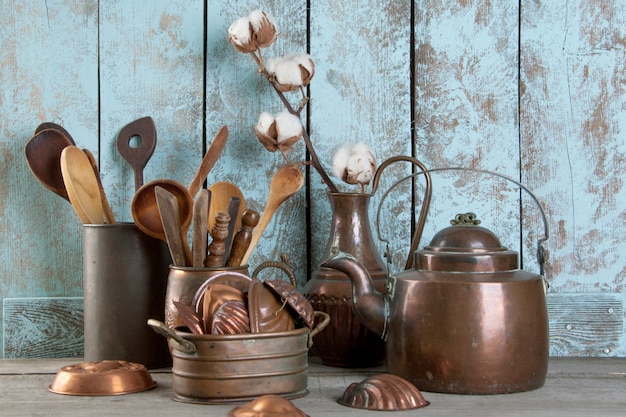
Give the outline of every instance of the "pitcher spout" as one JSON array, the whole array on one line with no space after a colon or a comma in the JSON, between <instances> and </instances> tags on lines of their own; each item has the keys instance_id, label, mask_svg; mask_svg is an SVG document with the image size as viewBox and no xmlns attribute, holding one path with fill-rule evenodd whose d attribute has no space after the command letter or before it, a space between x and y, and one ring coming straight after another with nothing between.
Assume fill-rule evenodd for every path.
<instances>
[{"instance_id":1,"label":"pitcher spout","mask_svg":"<svg viewBox=\"0 0 626 417\"><path fill-rule=\"evenodd\" d=\"M331 257L323 262L320 266L337 270L347 275L352 283L352 308L355 314L365 327L384 339L386 338L386 333L389 308L387 297L375 289L369 273L365 267L355 258L350 254L333 249Z\"/></svg>"}]
</instances>

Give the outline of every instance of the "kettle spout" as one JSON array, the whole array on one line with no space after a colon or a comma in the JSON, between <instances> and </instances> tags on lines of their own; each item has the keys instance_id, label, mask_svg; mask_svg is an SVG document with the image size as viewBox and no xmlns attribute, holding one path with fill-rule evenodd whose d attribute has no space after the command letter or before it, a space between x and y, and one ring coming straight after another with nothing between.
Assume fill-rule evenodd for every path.
<instances>
[{"instance_id":1,"label":"kettle spout","mask_svg":"<svg viewBox=\"0 0 626 417\"><path fill-rule=\"evenodd\" d=\"M375 289L369 273L365 267L355 258L350 254L336 250L333 250L331 257L323 262L321 266L337 270L346 274L352 282L352 309L359 320L370 330L382 338L386 338L386 334L388 315L389 310L387 297Z\"/></svg>"}]
</instances>

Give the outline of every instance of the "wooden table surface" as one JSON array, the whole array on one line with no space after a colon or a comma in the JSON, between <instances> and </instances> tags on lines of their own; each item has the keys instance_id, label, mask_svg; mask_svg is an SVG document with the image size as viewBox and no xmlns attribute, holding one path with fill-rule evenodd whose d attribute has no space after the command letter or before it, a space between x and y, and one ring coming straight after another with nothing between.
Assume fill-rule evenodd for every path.
<instances>
[{"instance_id":1,"label":"wooden table surface","mask_svg":"<svg viewBox=\"0 0 626 417\"><path fill-rule=\"evenodd\" d=\"M339 405L336 401L350 383L360 381L370 375L383 372L383 367L364 370L350 370L321 366L313 357L310 365L308 385L309 395L292 401L295 405L310 416L350 415L435 416L450 416L462 414L466 417L475 416L626 416L626 358L551 359L548 376L545 386L532 392L485 396L476 396L422 393L431 405L417 410L397 412L379 412L358 410ZM157 384L157 388L144 392L119 396L97 397L86 397L59 395L49 392L47 388L60 368L69 364L79 362L75 359L56 359L52 360L0 360L0 415L5 416L82 416L87 415L92 416L226 416L235 405L199 405L176 402L172 400L171 374L169 369L150 371Z\"/></svg>"}]
</instances>

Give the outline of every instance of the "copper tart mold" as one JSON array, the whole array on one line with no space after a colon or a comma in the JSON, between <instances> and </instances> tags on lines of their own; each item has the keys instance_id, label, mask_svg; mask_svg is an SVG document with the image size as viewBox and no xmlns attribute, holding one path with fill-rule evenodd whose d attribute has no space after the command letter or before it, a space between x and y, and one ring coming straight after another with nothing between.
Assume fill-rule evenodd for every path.
<instances>
[{"instance_id":1,"label":"copper tart mold","mask_svg":"<svg viewBox=\"0 0 626 417\"><path fill-rule=\"evenodd\" d=\"M430 404L416 387L404 378L390 374L380 374L365 379L359 383L353 383L346 389L343 395L338 401L338 403L345 406L354 408L381 411L392 411L409 410L424 407Z\"/></svg>"},{"instance_id":2,"label":"copper tart mold","mask_svg":"<svg viewBox=\"0 0 626 417\"><path fill-rule=\"evenodd\" d=\"M98 396L119 395L145 391L153 388L157 385L144 365L131 362L116 360L105 360L93 362L86 362L65 366L58 371L48 390L54 393L60 394L82 396Z\"/></svg>"}]
</instances>

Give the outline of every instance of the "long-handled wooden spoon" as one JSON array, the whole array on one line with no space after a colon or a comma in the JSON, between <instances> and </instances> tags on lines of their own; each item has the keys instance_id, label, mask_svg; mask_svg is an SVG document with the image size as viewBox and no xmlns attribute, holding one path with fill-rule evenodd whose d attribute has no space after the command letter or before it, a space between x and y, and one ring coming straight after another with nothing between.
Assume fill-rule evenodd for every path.
<instances>
[{"instance_id":1,"label":"long-handled wooden spoon","mask_svg":"<svg viewBox=\"0 0 626 417\"><path fill-rule=\"evenodd\" d=\"M45 122L43 123L42 123L36 128L35 133L36 134L44 130L51 129L57 130L59 132L63 135L67 137L67 139L72 143L70 144L75 145L75 142L69 132L62 126L53 122Z\"/></svg>"},{"instance_id":2,"label":"long-handled wooden spoon","mask_svg":"<svg viewBox=\"0 0 626 417\"><path fill-rule=\"evenodd\" d=\"M67 146L61 153L60 162L62 175L67 192L71 203L82 223L95 224L100 224L104 223L102 202L97 180L90 161L87 155L79 148L75 146Z\"/></svg>"},{"instance_id":3,"label":"long-handled wooden spoon","mask_svg":"<svg viewBox=\"0 0 626 417\"><path fill-rule=\"evenodd\" d=\"M123 127L118 136L117 141L117 148L120 155L129 163L133 170L134 176L135 190L138 190L143 184L143 171L155 149L157 139L156 128L152 118L148 116L136 120ZM131 146L131 140L138 137L138 142L135 146Z\"/></svg>"},{"instance_id":4,"label":"long-handled wooden spoon","mask_svg":"<svg viewBox=\"0 0 626 417\"><path fill-rule=\"evenodd\" d=\"M105 219L108 224L112 224L116 223L115 218L110 205L104 189L103 185L101 181L99 170L94 155L87 149L82 149L88 157L97 180L99 192L100 192L101 200L104 212Z\"/></svg>"},{"instance_id":5,"label":"long-handled wooden spoon","mask_svg":"<svg viewBox=\"0 0 626 417\"><path fill-rule=\"evenodd\" d=\"M238 186L228 181L220 181L213 184L208 187L212 194L211 204L208 217L207 230L211 232L215 224L215 218L218 212L228 212L231 199L235 197L239 199L239 205L237 214L237 218L234 225L234 230L238 230L241 224L241 216L246 207L245 199L242 192Z\"/></svg>"},{"instance_id":6,"label":"long-handled wooden spoon","mask_svg":"<svg viewBox=\"0 0 626 417\"><path fill-rule=\"evenodd\" d=\"M278 207L285 201L300 190L304 183L304 176L299 166L291 164L280 167L272 178L267 202L258 224L253 230L250 244L241 262L242 266L247 263L255 247L264 231Z\"/></svg>"},{"instance_id":7,"label":"long-handled wooden spoon","mask_svg":"<svg viewBox=\"0 0 626 417\"><path fill-rule=\"evenodd\" d=\"M27 163L34 176L47 188L63 198L69 201L69 197L64 183L61 171L60 158L61 153L66 147L74 145L73 139L57 129L50 128L37 131L35 134L27 143L24 150Z\"/></svg>"},{"instance_id":8,"label":"long-handled wooden spoon","mask_svg":"<svg viewBox=\"0 0 626 417\"><path fill-rule=\"evenodd\" d=\"M152 181L143 185L136 192L131 203L131 211L135 222L138 228L150 236L164 240L164 234L162 224L159 218L154 189L158 186L164 188L175 195L179 203L179 213L182 229L187 230L191 222L193 207L193 198L200 188L203 182L219 157L225 145L228 135L228 129L225 125L218 133L204 157L195 177L188 188L175 180L161 179Z\"/></svg>"}]
</instances>

